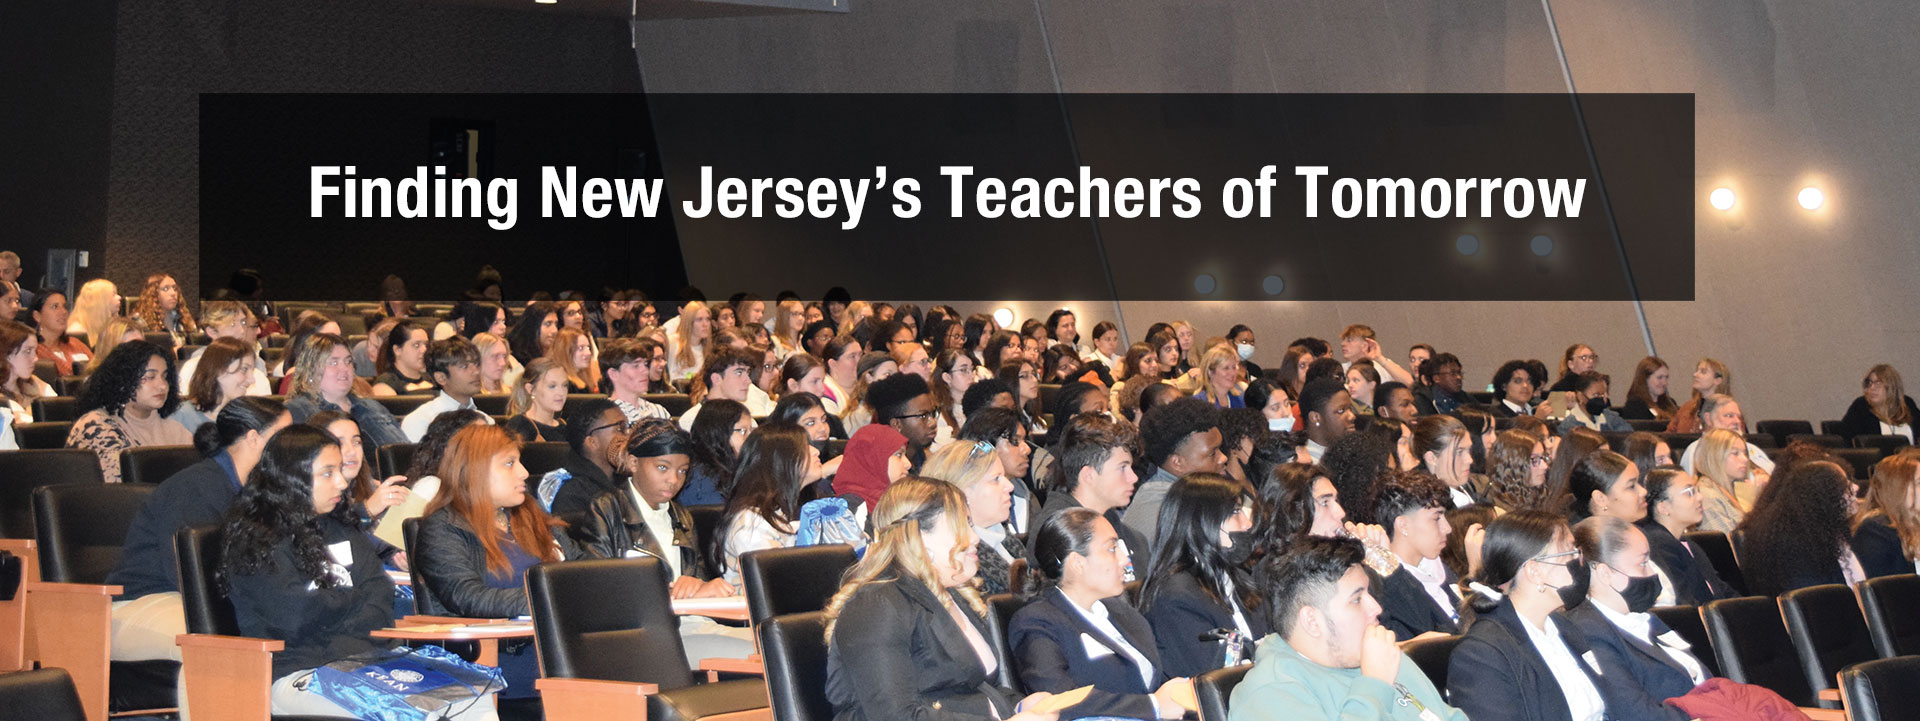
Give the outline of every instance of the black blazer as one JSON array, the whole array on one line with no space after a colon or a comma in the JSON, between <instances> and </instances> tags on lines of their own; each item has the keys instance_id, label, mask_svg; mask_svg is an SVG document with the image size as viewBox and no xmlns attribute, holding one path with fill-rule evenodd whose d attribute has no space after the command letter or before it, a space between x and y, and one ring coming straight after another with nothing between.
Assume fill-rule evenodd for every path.
<instances>
[{"instance_id":1,"label":"black blazer","mask_svg":"<svg viewBox=\"0 0 1920 721\"><path fill-rule=\"evenodd\" d=\"M1478 617L1450 656L1447 681L1448 699L1474 721L1571 721L1571 713L1561 688L1543 657L1535 648L1510 600L1503 600L1492 612ZM1582 635L1565 615L1557 611L1553 615L1558 633L1608 704L1613 703L1608 694L1609 681L1626 672L1594 667L1585 655L1589 650Z\"/></svg>"},{"instance_id":2,"label":"black blazer","mask_svg":"<svg viewBox=\"0 0 1920 721\"><path fill-rule=\"evenodd\" d=\"M1523 414L1528 415L1532 415L1531 404L1522 404L1530 407L1524 412L1516 412L1508 408L1502 397L1496 397L1488 406L1489 413L1496 418L1512 418Z\"/></svg>"},{"instance_id":3,"label":"black blazer","mask_svg":"<svg viewBox=\"0 0 1920 721\"><path fill-rule=\"evenodd\" d=\"M1457 635L1461 628L1451 615L1458 612L1458 600L1454 609L1442 609L1403 563L1394 573L1385 577L1382 584L1382 595L1377 599L1382 609L1378 622L1394 632L1397 641L1406 641L1430 630ZM1456 593L1458 582L1456 575L1448 568L1445 586L1450 594Z\"/></svg>"},{"instance_id":4,"label":"black blazer","mask_svg":"<svg viewBox=\"0 0 1920 721\"><path fill-rule=\"evenodd\" d=\"M1916 568L1913 559L1908 558L1898 534L1883 511L1875 511L1864 519L1851 538L1850 544L1866 575L1872 577L1916 573Z\"/></svg>"},{"instance_id":5,"label":"black blazer","mask_svg":"<svg viewBox=\"0 0 1920 721\"><path fill-rule=\"evenodd\" d=\"M1104 514L1115 529L1126 550L1134 572L1133 580L1145 581L1148 571L1148 564L1152 556L1152 549L1142 534L1122 522L1122 508L1113 508ZM1038 514L1033 517L1030 529L1036 529L1052 515L1063 510L1082 507L1081 503L1064 489L1058 489L1047 495L1047 501ZM1037 534L1029 532L1027 541L1029 545L1027 557L1031 558L1033 549L1031 544L1037 541Z\"/></svg>"},{"instance_id":6,"label":"black blazer","mask_svg":"<svg viewBox=\"0 0 1920 721\"><path fill-rule=\"evenodd\" d=\"M424 518L420 524L412 561L427 589L414 589L427 615L447 615L477 618L508 618L531 613L524 587L496 588L487 586L484 579L488 572L484 548L466 520L449 507ZM581 554L564 532L553 538L561 547L563 559L578 559ZM535 499L529 498L524 502L537 503Z\"/></svg>"},{"instance_id":7,"label":"black blazer","mask_svg":"<svg viewBox=\"0 0 1920 721\"><path fill-rule=\"evenodd\" d=\"M1854 399L1841 420L1841 434L1849 438L1862 435L1881 435L1880 420L1873 413L1870 405L1862 395ZM1920 423L1920 408L1910 396L1903 396L1903 400L1911 417L1915 419L1916 423Z\"/></svg>"},{"instance_id":8,"label":"black blazer","mask_svg":"<svg viewBox=\"0 0 1920 721\"><path fill-rule=\"evenodd\" d=\"M1029 692L1060 693L1091 684L1094 688L1086 700L1060 713L1062 720L1101 715L1153 720L1157 718L1150 694L1169 678L1160 668L1154 633L1145 618L1121 597L1102 600L1113 625L1119 629L1125 641L1148 660L1151 683L1143 682L1141 669L1116 641L1090 623L1062 592L1053 587L1014 614L1008 627L1008 640L1021 681ZM1105 652L1089 656L1090 644L1096 644Z\"/></svg>"},{"instance_id":9,"label":"black blazer","mask_svg":"<svg viewBox=\"0 0 1920 721\"><path fill-rule=\"evenodd\" d=\"M1686 669L1665 652L1649 643L1621 631L1590 600L1564 614L1580 632L1603 667L1624 669L1626 677L1608 675L1607 714L1610 719L1660 721L1685 721L1691 717L1677 707L1664 705L1664 699L1682 696L1693 689L1694 685ZM1656 637L1669 629L1657 618L1650 618Z\"/></svg>"},{"instance_id":10,"label":"black blazer","mask_svg":"<svg viewBox=\"0 0 1920 721\"><path fill-rule=\"evenodd\" d=\"M1618 414L1625 420L1645 420L1670 419L1678 409L1677 402L1674 408L1665 410L1666 415L1662 416L1652 407L1642 400L1637 398L1629 398Z\"/></svg>"},{"instance_id":11,"label":"black blazer","mask_svg":"<svg viewBox=\"0 0 1920 721\"><path fill-rule=\"evenodd\" d=\"M1741 592L1719 576L1716 569L1706 558L1697 555L1659 523L1648 517L1637 523L1650 544L1650 558L1667 576L1674 586L1676 598L1674 604L1701 606L1711 601L1740 596Z\"/></svg>"},{"instance_id":12,"label":"black blazer","mask_svg":"<svg viewBox=\"0 0 1920 721\"><path fill-rule=\"evenodd\" d=\"M1236 629L1231 608L1209 597L1195 576L1187 572L1176 572L1142 591L1142 606L1158 646L1162 669L1168 677L1192 677L1224 667L1224 641L1200 639L1219 629ZM1242 609L1254 638L1247 639L1242 652L1243 661L1253 652L1255 642L1269 633L1263 609Z\"/></svg>"},{"instance_id":13,"label":"black blazer","mask_svg":"<svg viewBox=\"0 0 1920 721\"><path fill-rule=\"evenodd\" d=\"M826 693L835 710L835 721L980 721L1011 716L1019 698L992 683L998 676L987 672L964 633L926 585L893 569L861 587L844 603L829 643ZM946 591L968 621L993 646L988 626L957 593Z\"/></svg>"},{"instance_id":14,"label":"black blazer","mask_svg":"<svg viewBox=\"0 0 1920 721\"><path fill-rule=\"evenodd\" d=\"M1422 416L1440 414L1436 402L1442 399L1451 399L1453 406L1447 413L1456 413L1462 408L1470 406L1476 403L1473 397L1463 390L1459 392L1450 394L1434 386L1424 386L1414 391L1414 400L1417 409Z\"/></svg>"}]
</instances>

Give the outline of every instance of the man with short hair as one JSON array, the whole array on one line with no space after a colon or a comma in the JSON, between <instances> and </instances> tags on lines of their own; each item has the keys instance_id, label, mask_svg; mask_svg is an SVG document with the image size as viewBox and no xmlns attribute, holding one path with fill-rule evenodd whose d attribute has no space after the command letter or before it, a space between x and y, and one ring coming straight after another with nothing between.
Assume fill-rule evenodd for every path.
<instances>
[{"instance_id":1,"label":"man with short hair","mask_svg":"<svg viewBox=\"0 0 1920 721\"><path fill-rule=\"evenodd\" d=\"M996 378L987 378L974 382L962 396L961 407L963 417L971 419L978 410L991 407L1017 411L1017 402L1011 387Z\"/></svg>"},{"instance_id":2,"label":"man with short hair","mask_svg":"<svg viewBox=\"0 0 1920 721\"><path fill-rule=\"evenodd\" d=\"M1564 436L1577 426L1600 432L1615 432L1630 433L1634 429L1619 414L1611 409L1609 395L1610 377L1592 370L1577 374L1574 384L1573 401L1566 416L1557 425L1557 433Z\"/></svg>"},{"instance_id":3,"label":"man with short hair","mask_svg":"<svg viewBox=\"0 0 1920 721\"><path fill-rule=\"evenodd\" d=\"M716 348L709 352L705 363L699 373L704 382L705 394L700 403L693 404L678 420L683 430L691 431L693 423L707 399L724 399L739 402L745 405L749 403L749 389L753 387L753 373L761 363L762 355L747 349L728 346ZM758 416L766 414L748 405L749 414Z\"/></svg>"},{"instance_id":4,"label":"man with short hair","mask_svg":"<svg viewBox=\"0 0 1920 721\"><path fill-rule=\"evenodd\" d=\"M1123 521L1150 544L1155 540L1160 508L1172 483L1182 477L1195 472L1219 473L1225 459L1221 451L1222 438L1219 426L1220 411L1214 405L1198 398L1184 397L1153 409L1142 415L1140 430L1145 456L1154 466L1153 474L1140 484L1123 516Z\"/></svg>"},{"instance_id":5,"label":"man with short hair","mask_svg":"<svg viewBox=\"0 0 1920 721\"><path fill-rule=\"evenodd\" d=\"M35 294L28 290L25 284L20 283L20 278L22 274L22 265L20 257L12 251L0 251L0 279L19 288L19 302L22 307L28 307L32 305Z\"/></svg>"},{"instance_id":6,"label":"man with short hair","mask_svg":"<svg viewBox=\"0 0 1920 721\"><path fill-rule=\"evenodd\" d=\"M1262 561L1265 576L1273 580L1268 589L1269 619L1276 632L1258 643L1254 664L1230 695L1229 721L1468 721L1465 713L1448 705L1439 690L1397 646L1391 632L1377 623L1380 607L1370 595L1362 545L1354 539L1307 537L1292 542L1286 552Z\"/></svg>"},{"instance_id":7,"label":"man with short hair","mask_svg":"<svg viewBox=\"0 0 1920 721\"><path fill-rule=\"evenodd\" d=\"M611 400L596 398L576 405L567 415L566 434L569 452L563 467L547 472L537 484L537 495L555 517L572 522L586 516L594 500L603 494L619 492L622 484L615 478L618 468L616 460L624 453L629 425L624 414Z\"/></svg>"},{"instance_id":8,"label":"man with short hair","mask_svg":"<svg viewBox=\"0 0 1920 721\"><path fill-rule=\"evenodd\" d=\"M925 459L926 451L931 445L937 433L936 409L929 386L917 375L909 373L896 373L872 384L868 388L866 401L874 410L872 423L890 426L907 438L907 449L913 472L917 473Z\"/></svg>"},{"instance_id":9,"label":"man with short hair","mask_svg":"<svg viewBox=\"0 0 1920 721\"><path fill-rule=\"evenodd\" d=\"M209 342L223 337L238 340L258 350L258 325L252 312L242 303L235 301L209 301L202 304L199 326L209 335ZM256 358L253 380L247 389L246 395L269 395L274 392L265 370L268 364ZM188 388L198 363L207 348L203 345L178 366L180 388ZM290 368L294 359L289 358L287 364Z\"/></svg>"},{"instance_id":10,"label":"man with short hair","mask_svg":"<svg viewBox=\"0 0 1920 721\"><path fill-rule=\"evenodd\" d=\"M424 360L428 377L440 391L436 397L416 408L403 419L401 427L410 442L419 443L433 420L443 413L458 410L476 410L473 396L479 393L481 386L478 349L467 338L458 335L431 343ZM483 415L489 424L493 423L492 417Z\"/></svg>"},{"instance_id":11,"label":"man with short hair","mask_svg":"<svg viewBox=\"0 0 1920 721\"><path fill-rule=\"evenodd\" d=\"M632 338L614 338L602 342L598 358L604 381L609 389L609 397L626 417L629 423L637 423L641 420L651 418L667 419L671 416L664 408L647 400L643 396L649 391L651 355L639 340Z\"/></svg>"},{"instance_id":12,"label":"man with short hair","mask_svg":"<svg viewBox=\"0 0 1920 721\"><path fill-rule=\"evenodd\" d=\"M1350 395L1338 379L1324 378L1307 383L1302 391L1299 403L1308 442L1304 446L1313 462L1319 463L1328 448L1354 430L1354 417Z\"/></svg>"},{"instance_id":13,"label":"man with short hair","mask_svg":"<svg viewBox=\"0 0 1920 721\"><path fill-rule=\"evenodd\" d=\"M1416 407L1421 415L1454 414L1462 407L1475 402L1471 395L1463 390L1463 364L1453 353L1443 352L1437 354L1423 365L1421 387L1414 391Z\"/></svg>"},{"instance_id":14,"label":"man with short hair","mask_svg":"<svg viewBox=\"0 0 1920 721\"><path fill-rule=\"evenodd\" d=\"M1138 478L1133 469L1132 447L1135 441L1134 433L1127 424L1100 416L1080 416L1063 424L1059 479L1063 486L1050 494L1033 524L1037 529L1049 517L1062 510L1084 507L1104 515L1117 531L1127 562L1123 572L1126 581L1144 580L1152 552L1150 543L1136 531L1123 522L1122 511L1133 497ZM1036 534L1029 534L1030 549Z\"/></svg>"},{"instance_id":15,"label":"man with short hair","mask_svg":"<svg viewBox=\"0 0 1920 721\"><path fill-rule=\"evenodd\" d=\"M1341 363L1343 373L1359 360L1369 360L1382 375L1383 380L1389 379L1404 383L1412 384L1413 374L1383 355L1374 331L1368 325L1354 324L1343 329L1340 339Z\"/></svg>"},{"instance_id":16,"label":"man with short hair","mask_svg":"<svg viewBox=\"0 0 1920 721\"><path fill-rule=\"evenodd\" d=\"M1459 619L1460 598L1455 590L1458 579L1440 558L1451 529L1445 515L1447 493L1443 484L1425 470L1395 472L1376 488L1373 505L1374 516L1388 531L1391 549L1399 560L1399 568L1382 580L1380 623L1391 630L1397 640L1404 641L1432 632L1451 634L1460 632Z\"/></svg>"}]
</instances>

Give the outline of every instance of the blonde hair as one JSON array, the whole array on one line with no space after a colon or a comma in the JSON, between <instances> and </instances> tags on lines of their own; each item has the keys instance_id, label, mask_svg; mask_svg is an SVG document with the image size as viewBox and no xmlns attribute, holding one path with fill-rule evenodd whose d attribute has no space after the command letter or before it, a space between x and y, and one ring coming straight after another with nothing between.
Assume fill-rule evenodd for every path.
<instances>
[{"instance_id":1,"label":"blonde hair","mask_svg":"<svg viewBox=\"0 0 1920 721\"><path fill-rule=\"evenodd\" d=\"M804 305L796 299L788 299L779 303L775 312L774 323L771 335L774 342L786 350L790 351L801 348L798 337L803 328L793 326L789 321L793 310L799 310L804 324Z\"/></svg>"},{"instance_id":2,"label":"blonde hair","mask_svg":"<svg viewBox=\"0 0 1920 721\"><path fill-rule=\"evenodd\" d=\"M1211 375L1217 367L1231 363L1237 370L1239 366L1238 352L1215 346L1203 353L1201 362L1197 367L1202 369L1201 388L1206 390L1214 405L1223 407L1230 402L1230 398L1212 398L1213 393ZM1237 388L1237 384L1227 387L1226 391L1229 395Z\"/></svg>"},{"instance_id":3,"label":"blonde hair","mask_svg":"<svg viewBox=\"0 0 1920 721\"><path fill-rule=\"evenodd\" d=\"M1196 342L1189 347L1183 349L1187 362L1194 367L1201 367L1205 349L1200 343ZM1184 328L1190 332L1198 342L1197 331L1193 325L1184 320L1175 320L1169 324L1177 347L1180 330Z\"/></svg>"},{"instance_id":4,"label":"blonde hair","mask_svg":"<svg viewBox=\"0 0 1920 721\"><path fill-rule=\"evenodd\" d=\"M1728 499L1744 513L1750 509L1738 499L1731 486L1732 479L1727 478L1726 457L1729 452L1737 448L1745 451L1746 439L1739 434L1723 429L1716 429L1705 432L1699 440L1694 459L1695 473L1698 483L1708 486Z\"/></svg>"},{"instance_id":5,"label":"blonde hair","mask_svg":"<svg viewBox=\"0 0 1920 721\"><path fill-rule=\"evenodd\" d=\"M1913 496L1920 491L1920 456L1910 453L1899 453L1883 459L1875 466L1864 511L1879 511L1886 514L1890 525L1897 531L1905 557L1909 559L1920 559L1920 513L1913 509Z\"/></svg>"},{"instance_id":6,"label":"blonde hair","mask_svg":"<svg viewBox=\"0 0 1920 721\"><path fill-rule=\"evenodd\" d=\"M105 279L95 279L83 284L74 301L70 317L79 321L90 342L97 347L109 322L119 314L119 306L117 288L112 282ZM117 344L118 337L114 336L112 344ZM95 355L103 358L104 351Z\"/></svg>"},{"instance_id":7,"label":"blonde hair","mask_svg":"<svg viewBox=\"0 0 1920 721\"><path fill-rule=\"evenodd\" d=\"M922 542L922 531L939 523L955 530L958 543L947 551L950 562L957 566L967 550L973 548L971 529L965 497L957 487L949 483L908 476L892 483L879 499L873 516L874 540L867 546L862 559L844 574L842 586L824 609L827 617L826 638L830 644L841 612L853 595L867 584L893 582L877 580L881 575L895 570L926 585L944 609L954 610L952 596L936 571L928 550ZM984 617L988 610L977 588L977 579L953 589L976 613Z\"/></svg>"},{"instance_id":8,"label":"blonde hair","mask_svg":"<svg viewBox=\"0 0 1920 721\"><path fill-rule=\"evenodd\" d=\"M1872 408L1873 414L1889 425L1903 425L1912 423L1913 419L1906 406L1904 387L1900 374L1889 364L1880 364L1872 367L1863 381L1863 387L1877 377L1885 386L1885 398L1881 406Z\"/></svg>"},{"instance_id":9,"label":"blonde hair","mask_svg":"<svg viewBox=\"0 0 1920 721\"><path fill-rule=\"evenodd\" d=\"M247 321L253 319L253 313L243 304L236 301L208 301L202 305L201 326L209 328L222 326L237 320Z\"/></svg>"},{"instance_id":10,"label":"blonde hair","mask_svg":"<svg viewBox=\"0 0 1920 721\"><path fill-rule=\"evenodd\" d=\"M569 382L583 388L589 393L597 392L600 375L596 353L589 353L588 365L581 367L573 364L574 347L579 339L585 339L592 351L592 339L584 332L573 328L563 327L556 334L553 342L549 347L545 357L566 372Z\"/></svg>"},{"instance_id":11,"label":"blonde hair","mask_svg":"<svg viewBox=\"0 0 1920 721\"><path fill-rule=\"evenodd\" d=\"M496 345L505 346L509 345L505 339L486 332L475 334L471 339L479 355L484 359L489 349ZM506 386L507 376L511 374L511 369L516 362L513 357L510 348L507 355L508 367L503 370L502 385L496 393L512 393L512 388ZM489 390L486 386L487 380L482 373L482 393L487 394Z\"/></svg>"},{"instance_id":12,"label":"blonde hair","mask_svg":"<svg viewBox=\"0 0 1920 721\"><path fill-rule=\"evenodd\" d=\"M532 407L532 394L531 387L538 385L547 372L555 370L564 370L548 357L538 357L528 363L522 375L512 388L507 408L507 415L512 416L521 415Z\"/></svg>"},{"instance_id":13,"label":"blonde hair","mask_svg":"<svg viewBox=\"0 0 1920 721\"><path fill-rule=\"evenodd\" d=\"M837 333L841 335L851 335L854 329L860 321L857 317L860 311L866 311L868 315L872 315L872 306L868 301L857 300L849 303L843 311L843 320Z\"/></svg>"},{"instance_id":14,"label":"blonde hair","mask_svg":"<svg viewBox=\"0 0 1920 721\"><path fill-rule=\"evenodd\" d=\"M1711 394L1732 395L1731 385L1732 379L1730 370L1724 363L1712 358L1703 358L1700 363L1705 364L1713 371L1720 380ZM1699 391L1693 390L1693 399L1699 399L1703 396Z\"/></svg>"},{"instance_id":15,"label":"blonde hair","mask_svg":"<svg viewBox=\"0 0 1920 721\"><path fill-rule=\"evenodd\" d=\"M319 397L318 380L325 363L335 349L347 347L344 339L337 335L317 332L308 336L297 357L293 362L288 396L309 395Z\"/></svg>"},{"instance_id":16,"label":"blonde hair","mask_svg":"<svg viewBox=\"0 0 1920 721\"><path fill-rule=\"evenodd\" d=\"M702 310L711 313L705 304L699 301L691 301L681 308L679 315L681 321L675 331L676 348L674 362L681 367L693 367L703 360L705 346L711 341L711 330L708 339L702 339L697 347L692 337L694 322Z\"/></svg>"},{"instance_id":17,"label":"blonde hair","mask_svg":"<svg viewBox=\"0 0 1920 721\"><path fill-rule=\"evenodd\" d=\"M132 319L116 316L105 322L104 330L88 332L94 333L93 356L95 364L106 357L123 339L130 332L139 333L139 329L135 327Z\"/></svg>"},{"instance_id":18,"label":"blonde hair","mask_svg":"<svg viewBox=\"0 0 1920 721\"><path fill-rule=\"evenodd\" d=\"M958 440L945 445L926 456L920 476L927 479L944 481L964 491L978 483L987 481L998 456L992 444L981 441Z\"/></svg>"}]
</instances>

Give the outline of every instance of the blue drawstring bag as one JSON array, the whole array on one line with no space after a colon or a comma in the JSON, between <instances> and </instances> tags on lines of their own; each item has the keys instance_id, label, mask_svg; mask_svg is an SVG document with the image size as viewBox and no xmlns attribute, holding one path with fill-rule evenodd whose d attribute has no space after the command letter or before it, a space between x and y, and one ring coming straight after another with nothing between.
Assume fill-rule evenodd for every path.
<instances>
[{"instance_id":1,"label":"blue drawstring bag","mask_svg":"<svg viewBox=\"0 0 1920 721\"><path fill-rule=\"evenodd\" d=\"M857 553L862 553L868 541L864 529L864 505L858 511L851 510L848 500L843 497L830 497L811 501L801 507L796 528L795 546L830 544L845 544L853 546Z\"/></svg>"},{"instance_id":2,"label":"blue drawstring bag","mask_svg":"<svg viewBox=\"0 0 1920 721\"><path fill-rule=\"evenodd\" d=\"M438 646L404 647L342 659L316 669L305 682L304 689L337 704L360 719L376 721L426 721L454 716L475 703L492 703L488 696L507 687L500 668L474 664Z\"/></svg>"}]
</instances>

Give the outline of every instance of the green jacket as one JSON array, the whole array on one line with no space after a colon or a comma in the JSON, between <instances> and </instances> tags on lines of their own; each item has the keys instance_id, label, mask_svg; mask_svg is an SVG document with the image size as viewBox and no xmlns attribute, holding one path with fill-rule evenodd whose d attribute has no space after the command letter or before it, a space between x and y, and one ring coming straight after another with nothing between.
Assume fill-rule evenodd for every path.
<instances>
[{"instance_id":1,"label":"green jacket","mask_svg":"<svg viewBox=\"0 0 1920 721\"><path fill-rule=\"evenodd\" d=\"M1229 721L1368 721L1390 719L1397 721L1424 721L1419 710L1413 703L1400 704L1395 686L1362 675L1357 668L1328 668L1305 658L1276 633L1258 642L1254 666L1232 692L1229 704ZM1464 712L1447 705L1443 697L1414 662L1403 654L1397 676L1398 685L1409 691L1415 701L1433 713L1425 721L1468 721Z\"/></svg>"}]
</instances>

